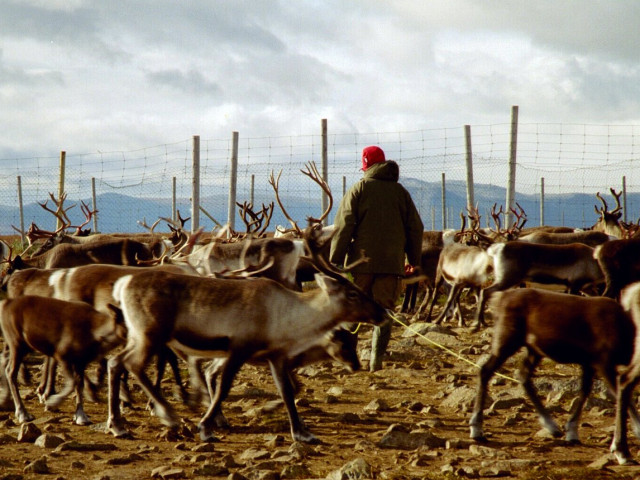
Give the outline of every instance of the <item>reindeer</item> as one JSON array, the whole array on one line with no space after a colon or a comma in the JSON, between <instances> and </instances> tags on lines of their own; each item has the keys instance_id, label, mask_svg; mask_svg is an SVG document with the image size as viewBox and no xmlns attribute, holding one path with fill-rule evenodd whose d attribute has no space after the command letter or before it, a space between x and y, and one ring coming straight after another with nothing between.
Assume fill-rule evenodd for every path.
<instances>
[{"instance_id":1,"label":"reindeer","mask_svg":"<svg viewBox=\"0 0 640 480\"><path fill-rule=\"evenodd\" d=\"M621 191L616 193L615 189L611 188L609 189L614 198L617 206L611 211L608 210L608 206L606 202L599 192L595 194L602 204L601 208L594 206L595 211L599 216L598 220L591 228L591 230L603 232L610 236L617 238L623 238L622 228L620 223L620 219L622 215L622 207L620 201L620 197L623 192Z\"/></svg>"},{"instance_id":2,"label":"reindeer","mask_svg":"<svg viewBox=\"0 0 640 480\"><path fill-rule=\"evenodd\" d=\"M622 289L627 285L640 280L640 238L625 239L613 240L596 247L593 254L604 275L606 287L602 295L612 298L618 298Z\"/></svg>"},{"instance_id":3,"label":"reindeer","mask_svg":"<svg viewBox=\"0 0 640 480\"><path fill-rule=\"evenodd\" d=\"M344 366L350 374L361 369L361 365L357 351L357 336L348 329L339 327L326 334L319 344L291 358L287 358L287 362L290 369L288 381L292 386L294 393L299 393L300 383L294 373L294 369L318 362L329 360L333 360ZM193 365L193 359L188 359L190 363L190 372L198 376L192 379L192 384L197 390L214 391L216 377L225 366L225 359L212 359L207 369L208 381L202 375L199 367ZM220 410L213 421L216 427L229 427L229 422ZM268 365L269 357L256 356L250 359L247 363L260 366Z\"/></svg>"},{"instance_id":4,"label":"reindeer","mask_svg":"<svg viewBox=\"0 0 640 480\"><path fill-rule=\"evenodd\" d=\"M562 284L568 287L570 293L575 294L586 288L596 288L603 280L603 274L597 262L593 257L594 249L586 245L579 243L564 245L550 245L531 243L520 241L513 241L504 243L496 243L488 247L487 253L493 260L494 272L494 280L492 284L481 291L476 313L476 329L484 324L484 307L489 297L495 292L507 289L521 284L526 281L548 284Z\"/></svg>"},{"instance_id":5,"label":"reindeer","mask_svg":"<svg viewBox=\"0 0 640 480\"><path fill-rule=\"evenodd\" d=\"M125 238L108 238L108 239L82 244L60 244L41 254L24 260L19 254L13 260L11 251L9 247L9 256L6 260L10 266L4 271L5 275L10 275L13 271L28 268L52 268L71 267L95 263L105 263L121 265L140 265L139 260L147 260L153 257L151 250L146 244Z\"/></svg>"},{"instance_id":6,"label":"reindeer","mask_svg":"<svg viewBox=\"0 0 640 480\"><path fill-rule=\"evenodd\" d=\"M124 342L126 333L120 310L111 305L109 314L98 312L85 302L68 302L46 297L25 295L15 299L6 299L0 302L0 326L8 351L8 358L4 369L14 403L16 420L20 423L32 421L34 417L27 411L20 397L17 384L17 373L25 354L31 349L53 358L62 366L66 379L66 386L59 394L49 397L46 402L47 408L56 408L75 388L76 398L76 409L73 419L76 424L83 425L91 423L83 408L84 373L87 365L96 358L102 356L113 347Z\"/></svg>"},{"instance_id":7,"label":"reindeer","mask_svg":"<svg viewBox=\"0 0 640 480\"><path fill-rule=\"evenodd\" d=\"M631 419L634 420L632 409L632 393L640 380L640 282L636 282L623 289L621 297L621 305L630 315L636 330L630 334L633 344L633 355L627 367L620 372L617 379L616 413L614 434L610 449L619 464L637 463L630 456L627 438L627 412L631 413ZM635 422L634 427L637 437L637 430Z\"/></svg>"},{"instance_id":8,"label":"reindeer","mask_svg":"<svg viewBox=\"0 0 640 480\"><path fill-rule=\"evenodd\" d=\"M601 231L589 230L584 231L576 231L569 233L559 233L539 231L530 234L518 239L524 242L544 244L553 244L557 245L575 243L581 243L591 247L595 247L616 238L608 234Z\"/></svg>"},{"instance_id":9,"label":"reindeer","mask_svg":"<svg viewBox=\"0 0 640 480\"><path fill-rule=\"evenodd\" d=\"M124 368L132 373L152 401L155 415L166 425L175 426L180 422L171 406L151 383L144 371L148 359L164 344L194 356L220 356L224 358L209 407L199 424L200 436L203 441L211 440L213 423L238 371L245 362L257 355L267 357L278 389L288 410L292 436L296 441L317 442L316 438L302 423L295 407L293 388L289 380L289 359L321 343L325 335L340 325L357 322L380 324L387 319L385 310L344 277L335 272L318 255L319 246L308 236L306 240L313 259L321 272L315 277L319 288L304 292L293 291L269 279L255 278L240 281L214 278L200 278L163 272L146 272L133 276L126 276L117 281L114 287L114 296L123 309L128 335L124 349L109 361L109 412L107 430L118 437L128 434L122 420L118 398L120 377Z\"/></svg>"},{"instance_id":10,"label":"reindeer","mask_svg":"<svg viewBox=\"0 0 640 480\"><path fill-rule=\"evenodd\" d=\"M616 367L629 364L633 351L633 340L636 330L632 321L620 305L611 299L600 297L583 297L531 288L524 288L496 293L491 299L491 307L494 314L494 322L491 355L482 365L478 375L478 388L470 423L470 437L477 441L486 441L482 427L488 381L507 359L525 346L527 354L519 375L519 379L527 396L533 404L543 426L555 437L561 436L562 432L546 410L538 397L532 380L533 372L544 356L560 363L575 363L580 365L582 370L581 390L577 402L574 403L565 427L567 441L579 442L578 431L579 418L584 404L591 390L594 376L596 372L603 378L612 393L616 390ZM632 406L628 405L637 433L640 434L640 418Z\"/></svg>"},{"instance_id":11,"label":"reindeer","mask_svg":"<svg viewBox=\"0 0 640 480\"><path fill-rule=\"evenodd\" d=\"M458 309L459 326L465 325L458 304L460 295L463 289L468 287L475 290L479 290L482 296L482 287L487 284L493 267L491 258L486 251L486 247L493 240L480 231L480 217L477 207L469 209L468 216L471 221L471 229L466 229L466 218L461 212L462 225L460 231L455 234L460 243L453 243L444 247L439 257L434 284L429 300L430 305L426 320L429 321L437 298L438 291L445 282L450 286L449 294L442 312L435 321L436 324L440 323L447 315L451 313L454 306Z\"/></svg>"}]
</instances>

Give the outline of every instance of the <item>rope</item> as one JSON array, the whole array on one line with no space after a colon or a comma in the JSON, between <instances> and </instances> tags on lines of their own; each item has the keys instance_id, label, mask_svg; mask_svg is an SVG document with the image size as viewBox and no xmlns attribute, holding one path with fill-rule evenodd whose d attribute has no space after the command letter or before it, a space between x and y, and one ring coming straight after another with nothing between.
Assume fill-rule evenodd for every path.
<instances>
[{"instance_id":1,"label":"rope","mask_svg":"<svg viewBox=\"0 0 640 480\"><path fill-rule=\"evenodd\" d=\"M403 322L393 313L389 312L394 321L398 323L413 333L422 338L431 344L443 350L453 356L475 367L480 368L478 364L466 358L454 351L448 348L443 345L428 338L424 335ZM505 379L510 380L514 382L519 383L516 379L500 373L495 371L495 375L499 376Z\"/></svg>"}]
</instances>

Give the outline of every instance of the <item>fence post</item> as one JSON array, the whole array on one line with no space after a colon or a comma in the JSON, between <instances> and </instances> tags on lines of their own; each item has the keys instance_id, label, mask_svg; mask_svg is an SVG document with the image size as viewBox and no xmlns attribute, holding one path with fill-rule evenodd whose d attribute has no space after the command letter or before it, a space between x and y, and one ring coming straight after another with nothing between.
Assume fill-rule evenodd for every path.
<instances>
[{"instance_id":1,"label":"fence post","mask_svg":"<svg viewBox=\"0 0 640 480\"><path fill-rule=\"evenodd\" d=\"M474 206L475 203L474 198L474 190L473 167L472 153L471 138L471 129L470 125L465 125L464 130L465 130L466 156L466 181L467 207L471 210Z\"/></svg>"},{"instance_id":2,"label":"fence post","mask_svg":"<svg viewBox=\"0 0 640 480\"><path fill-rule=\"evenodd\" d=\"M541 183L540 204L540 225L543 226L545 225L544 211L545 201L545 178L541 176Z\"/></svg>"},{"instance_id":3,"label":"fence post","mask_svg":"<svg viewBox=\"0 0 640 480\"><path fill-rule=\"evenodd\" d=\"M321 119L322 135L322 177L324 181L328 184L328 154L327 119ZM322 189L322 201L321 199L322 212L326 211L328 207L328 196L326 192ZM324 223L326 226L327 220L325 219Z\"/></svg>"},{"instance_id":4,"label":"fence post","mask_svg":"<svg viewBox=\"0 0 640 480\"><path fill-rule=\"evenodd\" d=\"M172 193L171 214L171 218L173 222L177 221L176 209L177 211L177 181L176 176L172 177Z\"/></svg>"},{"instance_id":5,"label":"fence post","mask_svg":"<svg viewBox=\"0 0 640 480\"><path fill-rule=\"evenodd\" d=\"M516 165L517 142L518 120L518 106L512 106L511 117L511 128L510 149L510 153L508 169L508 180L506 196L506 202L505 225L511 225L511 209L514 208L515 200Z\"/></svg>"},{"instance_id":6,"label":"fence post","mask_svg":"<svg viewBox=\"0 0 640 480\"><path fill-rule=\"evenodd\" d=\"M17 178L18 200L19 211L20 223L21 243L23 246L25 241L24 226L24 211L22 193L22 188L21 177L20 174Z\"/></svg>"},{"instance_id":7,"label":"fence post","mask_svg":"<svg viewBox=\"0 0 640 480\"><path fill-rule=\"evenodd\" d=\"M237 181L238 155L238 145L239 133L235 130L232 134L232 142L231 167L229 183L228 213L228 224L231 230L235 230L235 207L236 203Z\"/></svg>"},{"instance_id":8,"label":"fence post","mask_svg":"<svg viewBox=\"0 0 640 480\"><path fill-rule=\"evenodd\" d=\"M66 155L66 151L61 151L60 154L60 164L59 162L60 167L58 195L59 199L61 202L64 194L65 182L65 175ZM62 228L62 219L58 218L56 224L56 229Z\"/></svg>"},{"instance_id":9,"label":"fence post","mask_svg":"<svg viewBox=\"0 0 640 480\"><path fill-rule=\"evenodd\" d=\"M191 226L191 233L196 232L199 228L200 197L200 135L194 135L193 138L192 167L192 187L191 210L192 223Z\"/></svg>"},{"instance_id":10,"label":"fence post","mask_svg":"<svg viewBox=\"0 0 640 480\"><path fill-rule=\"evenodd\" d=\"M626 176L623 176L622 179L623 200L623 220L626 224L627 220L627 193L626 180Z\"/></svg>"},{"instance_id":11,"label":"fence post","mask_svg":"<svg viewBox=\"0 0 640 480\"><path fill-rule=\"evenodd\" d=\"M342 196L344 197L346 193L346 176L343 176L342 179Z\"/></svg>"},{"instance_id":12,"label":"fence post","mask_svg":"<svg viewBox=\"0 0 640 480\"><path fill-rule=\"evenodd\" d=\"M443 171L442 176L441 194L442 212L442 228L443 230L447 228L447 211L446 207L445 182L445 174Z\"/></svg>"},{"instance_id":13,"label":"fence post","mask_svg":"<svg viewBox=\"0 0 640 480\"><path fill-rule=\"evenodd\" d=\"M98 233L98 218L96 194L96 188L95 177L91 178L92 201L92 210L97 213L93 213L93 231L94 233Z\"/></svg>"},{"instance_id":14,"label":"fence post","mask_svg":"<svg viewBox=\"0 0 640 480\"><path fill-rule=\"evenodd\" d=\"M249 201L252 206L253 208L254 206L254 201L255 195L254 197L255 185L255 174L252 174L250 178L250 197Z\"/></svg>"}]
</instances>

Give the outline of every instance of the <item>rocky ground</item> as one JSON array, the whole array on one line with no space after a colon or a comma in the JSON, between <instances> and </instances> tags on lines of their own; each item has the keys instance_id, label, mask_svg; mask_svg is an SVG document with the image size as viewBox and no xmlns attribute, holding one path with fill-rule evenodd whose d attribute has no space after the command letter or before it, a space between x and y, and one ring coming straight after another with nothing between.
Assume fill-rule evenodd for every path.
<instances>
[{"instance_id":1,"label":"rocky ground","mask_svg":"<svg viewBox=\"0 0 640 480\"><path fill-rule=\"evenodd\" d=\"M307 446L291 442L286 415L282 408L268 409L278 397L267 368L244 366L224 407L232 428L218 431L220 442L200 443L195 430L203 409L191 410L174 402L185 422L180 429L169 431L145 409L146 398L134 387L136 407L123 410L134 439L117 439L105 433L106 403L87 403L87 412L95 423L85 428L71 423L73 403L69 398L57 412L46 412L38 402L32 387L21 388L28 410L37 417L31 425L15 425L12 412L0 412L0 480L24 478L83 479L197 478L270 479L286 478L335 479L428 479L461 478L576 479L640 478L639 466L619 467L607 453L612 433L614 407L599 383L587 406L580 427L581 444L571 445L542 432L530 402L523 399L520 387L511 378L497 377L492 381L485 425L489 442L479 445L469 440L468 422L476 384L477 364L488 351L492 328L475 333L468 328L413 323L410 331L397 324L383 370L373 373L364 371L348 374L341 366L329 363L307 367L299 372L303 387L297 407L308 425L323 443ZM559 366L545 360L535 381L543 398L560 425L564 423L579 386L576 366ZM363 327L360 345L361 357L366 361L371 329ZM507 377L513 377L518 355L500 371ZM173 398L173 380L167 374L163 391ZM638 455L639 440L630 437L632 453Z\"/></svg>"}]
</instances>

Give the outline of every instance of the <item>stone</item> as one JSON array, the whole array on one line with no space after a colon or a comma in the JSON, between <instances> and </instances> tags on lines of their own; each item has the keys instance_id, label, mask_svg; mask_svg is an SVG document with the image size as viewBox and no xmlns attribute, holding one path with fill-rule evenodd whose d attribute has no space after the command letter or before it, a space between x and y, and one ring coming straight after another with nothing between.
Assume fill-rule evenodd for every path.
<instances>
[{"instance_id":1,"label":"stone","mask_svg":"<svg viewBox=\"0 0 640 480\"><path fill-rule=\"evenodd\" d=\"M371 466L363 458L357 458L346 464L339 469L332 472L327 475L326 480L364 480L373 478L373 471Z\"/></svg>"},{"instance_id":2,"label":"stone","mask_svg":"<svg viewBox=\"0 0 640 480\"><path fill-rule=\"evenodd\" d=\"M17 439L20 443L33 443L43 433L35 424L31 423L26 423L21 425Z\"/></svg>"},{"instance_id":3,"label":"stone","mask_svg":"<svg viewBox=\"0 0 640 480\"><path fill-rule=\"evenodd\" d=\"M24 468L24 473L46 474L50 474L50 470L46 462L46 458L41 458L30 463Z\"/></svg>"},{"instance_id":4,"label":"stone","mask_svg":"<svg viewBox=\"0 0 640 480\"><path fill-rule=\"evenodd\" d=\"M42 434L35 440L34 445L44 448L55 448L61 444L65 442L63 438L53 435L49 434Z\"/></svg>"}]
</instances>

